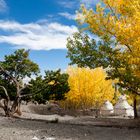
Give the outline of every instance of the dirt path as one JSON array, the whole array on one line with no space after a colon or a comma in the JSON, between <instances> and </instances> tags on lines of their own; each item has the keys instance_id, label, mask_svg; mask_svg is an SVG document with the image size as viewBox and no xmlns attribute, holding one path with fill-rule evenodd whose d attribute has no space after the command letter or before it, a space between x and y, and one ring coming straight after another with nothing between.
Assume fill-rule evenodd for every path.
<instances>
[{"instance_id":1,"label":"dirt path","mask_svg":"<svg viewBox=\"0 0 140 140\"><path fill-rule=\"evenodd\" d=\"M0 140L31 140L35 136L39 138L39 140L140 140L140 127L133 128L123 127L102 127L86 124L88 125L84 124L76 123L78 124L62 123L48 123L44 121L36 121L17 119L9 119L4 117L0 117ZM88 123L89 119L85 119L85 123L87 121Z\"/></svg>"}]
</instances>

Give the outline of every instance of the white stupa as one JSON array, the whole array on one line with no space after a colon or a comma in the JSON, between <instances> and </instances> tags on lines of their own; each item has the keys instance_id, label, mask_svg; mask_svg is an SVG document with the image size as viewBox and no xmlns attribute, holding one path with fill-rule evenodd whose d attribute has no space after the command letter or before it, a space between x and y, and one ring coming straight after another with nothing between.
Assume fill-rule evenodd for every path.
<instances>
[{"instance_id":1,"label":"white stupa","mask_svg":"<svg viewBox=\"0 0 140 140\"><path fill-rule=\"evenodd\" d=\"M115 115L130 116L134 116L134 112L133 107L129 105L126 99L126 96L124 95L122 95L120 96L118 101L114 107L114 113Z\"/></svg>"},{"instance_id":2,"label":"white stupa","mask_svg":"<svg viewBox=\"0 0 140 140\"><path fill-rule=\"evenodd\" d=\"M112 115L114 112L113 106L111 102L110 101L106 101L101 108L101 115Z\"/></svg>"}]
</instances>

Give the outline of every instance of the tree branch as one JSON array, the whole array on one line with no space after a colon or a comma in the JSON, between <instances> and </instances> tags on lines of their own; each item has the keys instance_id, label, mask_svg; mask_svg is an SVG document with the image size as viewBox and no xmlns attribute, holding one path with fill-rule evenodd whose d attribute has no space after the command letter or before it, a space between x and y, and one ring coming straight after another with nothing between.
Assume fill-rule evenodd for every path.
<instances>
[{"instance_id":1,"label":"tree branch","mask_svg":"<svg viewBox=\"0 0 140 140\"><path fill-rule=\"evenodd\" d=\"M2 101L1 99L0 104L0 108L4 109L4 104L2 104L3 99Z\"/></svg>"},{"instance_id":2,"label":"tree branch","mask_svg":"<svg viewBox=\"0 0 140 140\"><path fill-rule=\"evenodd\" d=\"M0 65L0 72L1 72L7 77L8 77L13 80L13 81L17 86L18 83L16 79L11 75ZM0 60L0 62L1 62L1 61Z\"/></svg>"},{"instance_id":3,"label":"tree branch","mask_svg":"<svg viewBox=\"0 0 140 140\"><path fill-rule=\"evenodd\" d=\"M136 95L140 96L140 92L136 90L131 87L128 87L128 91L129 90L136 94Z\"/></svg>"},{"instance_id":4,"label":"tree branch","mask_svg":"<svg viewBox=\"0 0 140 140\"><path fill-rule=\"evenodd\" d=\"M5 94L8 101L10 101L10 98L6 89L4 86L0 86L4 91Z\"/></svg>"},{"instance_id":5,"label":"tree branch","mask_svg":"<svg viewBox=\"0 0 140 140\"><path fill-rule=\"evenodd\" d=\"M43 88L41 88L41 89L34 93L26 94L18 96L21 98L25 97L30 96L32 96L38 94L43 90L45 89Z\"/></svg>"}]
</instances>

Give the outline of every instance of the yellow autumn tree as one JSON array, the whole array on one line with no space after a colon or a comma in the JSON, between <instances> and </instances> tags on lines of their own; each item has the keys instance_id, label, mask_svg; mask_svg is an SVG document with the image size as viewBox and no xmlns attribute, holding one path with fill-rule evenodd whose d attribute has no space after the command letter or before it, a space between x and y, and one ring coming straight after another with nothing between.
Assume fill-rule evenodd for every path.
<instances>
[{"instance_id":1,"label":"yellow autumn tree","mask_svg":"<svg viewBox=\"0 0 140 140\"><path fill-rule=\"evenodd\" d=\"M112 86L113 81L111 80L105 80L106 76L106 72L101 68L91 69L87 68L69 67L67 71L69 75L69 79L68 80L70 88L70 90L66 95L66 100L64 101L68 106L69 107L75 109L87 109L93 107L98 108L107 100L111 101L113 99L114 95L114 89Z\"/></svg>"},{"instance_id":2,"label":"yellow autumn tree","mask_svg":"<svg viewBox=\"0 0 140 140\"><path fill-rule=\"evenodd\" d=\"M126 54L128 61L131 65L133 65L132 69L134 69L134 74L136 74L139 78L140 76L140 0L101 0L99 5L97 3L96 10L90 9L86 9L83 5L82 8L82 12L80 12L78 19L83 22L88 24L88 29L89 29L95 34L102 38L105 36L109 36L109 37L114 39L118 43L117 47L121 47L126 50Z\"/></svg>"}]
</instances>

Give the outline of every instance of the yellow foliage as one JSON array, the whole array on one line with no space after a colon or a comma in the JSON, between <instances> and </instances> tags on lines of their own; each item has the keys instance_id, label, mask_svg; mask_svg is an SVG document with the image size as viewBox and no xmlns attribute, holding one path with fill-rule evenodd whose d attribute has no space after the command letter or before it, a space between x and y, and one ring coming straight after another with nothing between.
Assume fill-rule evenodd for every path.
<instances>
[{"instance_id":1,"label":"yellow foliage","mask_svg":"<svg viewBox=\"0 0 140 140\"><path fill-rule=\"evenodd\" d=\"M140 103L140 96L131 94L130 94L126 96L127 98L128 103L133 106L133 100L136 99L137 101L137 105L139 105Z\"/></svg>"},{"instance_id":2,"label":"yellow foliage","mask_svg":"<svg viewBox=\"0 0 140 140\"><path fill-rule=\"evenodd\" d=\"M55 81L53 80L49 82L48 85L54 85L55 83Z\"/></svg>"},{"instance_id":3,"label":"yellow foliage","mask_svg":"<svg viewBox=\"0 0 140 140\"><path fill-rule=\"evenodd\" d=\"M91 9L89 10L82 6L82 11L83 12L78 15L82 14L83 16L77 18L82 21L81 17L85 17L84 18L84 23L86 23L90 26L88 26L92 32L100 37L102 37L105 35L109 35L109 36L114 38L118 42L120 46L126 46L127 59L130 64L135 66L135 74L139 76L140 78L140 0L103 0L101 1L105 4L102 7L99 3L96 7L96 11Z\"/></svg>"},{"instance_id":4,"label":"yellow foliage","mask_svg":"<svg viewBox=\"0 0 140 140\"><path fill-rule=\"evenodd\" d=\"M67 72L69 75L69 79L68 81L70 86L70 90L66 95L65 106L66 104L69 106L66 106L75 109L85 109L93 107L99 107L107 100L111 101L113 99L114 95L114 89L112 86L112 80L105 80L106 76L106 72L101 68L91 69L87 68L69 67L67 71Z\"/></svg>"}]
</instances>

